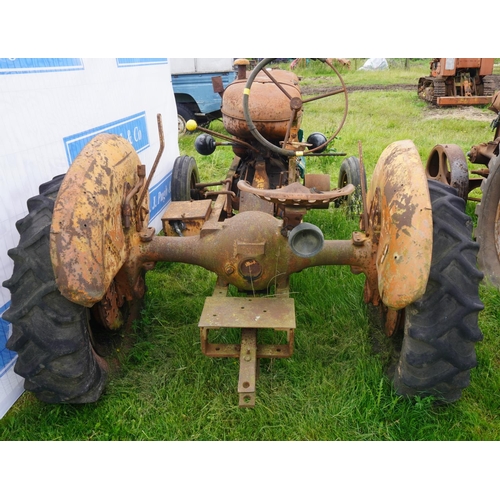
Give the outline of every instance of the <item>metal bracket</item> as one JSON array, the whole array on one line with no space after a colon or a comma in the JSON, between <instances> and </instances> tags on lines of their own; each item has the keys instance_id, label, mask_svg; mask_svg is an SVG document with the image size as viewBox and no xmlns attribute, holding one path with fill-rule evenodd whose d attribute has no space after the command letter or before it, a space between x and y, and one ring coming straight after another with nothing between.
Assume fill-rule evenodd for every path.
<instances>
[{"instance_id":1,"label":"metal bracket","mask_svg":"<svg viewBox=\"0 0 500 500\"><path fill-rule=\"evenodd\" d=\"M255 407L257 370L258 369L257 356L257 329L242 329L241 334L240 365L238 388L239 398L239 407Z\"/></svg>"},{"instance_id":2,"label":"metal bracket","mask_svg":"<svg viewBox=\"0 0 500 500\"><path fill-rule=\"evenodd\" d=\"M295 321L295 312L293 299L286 297L227 297L227 287L217 286L212 296L206 298L204 308L199 323L202 353L211 357L231 357L240 359L240 368L238 388L240 407L255 407L255 389L259 358L283 358L290 357L293 352ZM222 328L237 328L241 330L241 344L219 344L209 342L209 331ZM286 332L287 344L257 344L257 331L267 329Z\"/></svg>"}]
</instances>

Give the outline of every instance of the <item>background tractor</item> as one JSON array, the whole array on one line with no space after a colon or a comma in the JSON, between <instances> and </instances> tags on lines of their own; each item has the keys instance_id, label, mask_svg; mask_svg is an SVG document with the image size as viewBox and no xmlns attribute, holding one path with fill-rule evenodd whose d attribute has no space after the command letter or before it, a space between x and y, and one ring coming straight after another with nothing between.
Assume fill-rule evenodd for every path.
<instances>
[{"instance_id":1,"label":"background tractor","mask_svg":"<svg viewBox=\"0 0 500 500\"><path fill-rule=\"evenodd\" d=\"M271 68L272 59L264 59L249 73L246 60L237 60L238 77L224 90L222 104L223 123L228 135L203 129L192 122L187 125L204 133L195 138L197 152L208 156L220 145L231 146L235 156L223 180L201 184L195 158L183 155L176 159L172 173L171 202L162 217L165 236L148 227L148 186L163 149L163 142L149 177L129 141L112 134L100 134L86 145L66 173L41 186L39 195L28 200L29 214L17 224L21 242L9 254L14 261L13 277L4 283L12 295L11 307L3 316L14 325L8 347L18 353L16 371L26 379L25 387L43 401L80 403L96 401L104 391L108 370L105 346L121 338L120 332L137 316L145 290L144 275L157 261L180 262L201 266L217 275L215 290L206 300L199 322L201 348L206 356L238 358L240 363L238 387L240 407L255 406L259 358L287 358L294 352L295 306L290 291L290 275L312 266L344 265L365 276L364 301L380 310L386 335L394 341L394 365L390 373L397 392L402 395L431 395L447 403L457 400L470 380L470 371L476 364L475 343L483 338L476 321L482 306L477 290L483 274L475 268L478 246L472 239L472 224L455 189L435 180L429 180L412 140L395 141L383 151L367 187L360 143L358 154L344 160L338 186L332 189L328 174L307 174L305 160L341 154L329 149L347 117L347 91L341 76L327 60L323 60L339 78L339 88L304 100L296 74ZM352 201L356 192L361 199L360 227L348 240L325 240L320 228L303 220L308 211ZM329 137L317 132L304 135L306 105L314 99L343 99L344 109ZM222 343L219 333L228 329L240 332L238 343ZM163 134L159 116L159 136Z\"/></svg>"},{"instance_id":2,"label":"background tractor","mask_svg":"<svg viewBox=\"0 0 500 500\"><path fill-rule=\"evenodd\" d=\"M440 106L473 105L483 105L491 102L491 97L496 90L500 89L500 75L493 75L494 58L434 58L430 64L430 75L419 79L418 86L418 93L419 97L430 103Z\"/></svg>"}]
</instances>

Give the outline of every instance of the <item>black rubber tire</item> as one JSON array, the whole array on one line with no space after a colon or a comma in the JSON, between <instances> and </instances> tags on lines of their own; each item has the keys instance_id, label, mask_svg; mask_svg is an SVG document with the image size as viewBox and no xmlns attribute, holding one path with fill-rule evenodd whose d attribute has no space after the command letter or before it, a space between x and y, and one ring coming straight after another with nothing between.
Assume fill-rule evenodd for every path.
<instances>
[{"instance_id":1,"label":"black rubber tire","mask_svg":"<svg viewBox=\"0 0 500 500\"><path fill-rule=\"evenodd\" d=\"M187 106L177 103L178 123L178 136L180 137L190 132L187 131L186 124L189 120L194 120L196 119L195 115Z\"/></svg>"},{"instance_id":2,"label":"black rubber tire","mask_svg":"<svg viewBox=\"0 0 500 500\"><path fill-rule=\"evenodd\" d=\"M496 242L500 240L498 225L498 208L500 204L500 156L496 156L491 159L489 163L489 176L483 180L481 185L482 195L481 202L476 205L476 214L478 217L475 233L476 240L480 247L478 257L478 264L480 269L484 272L487 279L495 286L500 288L500 262L499 247Z\"/></svg>"},{"instance_id":3,"label":"black rubber tire","mask_svg":"<svg viewBox=\"0 0 500 500\"><path fill-rule=\"evenodd\" d=\"M29 199L27 203L29 214L15 224L21 237L18 246L7 252L14 262L13 276L2 284L11 291L11 306L2 317L13 324L13 333L7 343L7 348L19 354L13 371L25 378L24 388L34 393L39 400L49 403L87 403L97 401L105 387L107 376L107 363L96 354L92 346L89 322L89 309L71 302L62 296L57 288L51 262L49 234L55 200L64 176L59 176L39 187L40 194Z\"/></svg>"},{"instance_id":4,"label":"black rubber tire","mask_svg":"<svg viewBox=\"0 0 500 500\"><path fill-rule=\"evenodd\" d=\"M351 194L345 197L338 198L336 201L336 206L346 205L351 213L356 214L362 213L363 209L361 182L361 173L360 162L357 157L352 156L345 159L343 161L340 168L338 182L338 188L342 188L349 184L355 185L355 191ZM367 186L366 177L366 172L364 177L365 187Z\"/></svg>"},{"instance_id":5,"label":"black rubber tire","mask_svg":"<svg viewBox=\"0 0 500 500\"><path fill-rule=\"evenodd\" d=\"M189 201L193 199L201 199L195 187L195 184L200 183L200 178L198 168L195 159L187 155L183 155L176 158L173 165L171 187L171 201Z\"/></svg>"},{"instance_id":6,"label":"black rubber tire","mask_svg":"<svg viewBox=\"0 0 500 500\"><path fill-rule=\"evenodd\" d=\"M430 276L424 296L406 308L404 334L400 356L394 371L393 380L396 390L400 395L415 396L433 396L438 400L449 403L459 399L463 388L470 384L470 370L476 366L475 343L484 338L478 326L478 313L484 308L479 296L479 284L483 276L476 266L478 246L472 239L472 220L465 212L465 203L455 189L431 179L429 185L433 215L434 235Z\"/></svg>"}]
</instances>

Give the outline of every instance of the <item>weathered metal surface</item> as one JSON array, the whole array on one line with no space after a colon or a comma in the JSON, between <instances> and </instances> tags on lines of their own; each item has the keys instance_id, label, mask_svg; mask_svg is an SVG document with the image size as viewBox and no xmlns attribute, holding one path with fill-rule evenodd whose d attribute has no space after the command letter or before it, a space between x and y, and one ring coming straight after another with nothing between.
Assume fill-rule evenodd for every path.
<instances>
[{"instance_id":1,"label":"weathered metal surface","mask_svg":"<svg viewBox=\"0 0 500 500\"><path fill-rule=\"evenodd\" d=\"M222 96L222 95L224 91L224 85L221 76L215 76L213 77L212 78L212 86L215 94L216 93L217 93Z\"/></svg>"},{"instance_id":2,"label":"weathered metal surface","mask_svg":"<svg viewBox=\"0 0 500 500\"><path fill-rule=\"evenodd\" d=\"M437 104L440 106L446 106L469 105L485 105L491 103L491 96L478 96L472 95L470 96L453 96L437 97Z\"/></svg>"},{"instance_id":3,"label":"weathered metal surface","mask_svg":"<svg viewBox=\"0 0 500 500\"><path fill-rule=\"evenodd\" d=\"M297 98L301 96L298 78L294 73L281 70L272 70L272 75L286 91L286 95L266 74L262 73L254 80L249 100L250 114L256 118L255 124L260 133L270 140L275 139L282 140L286 133L291 115L290 102L291 98ZM224 128L231 134L241 139L251 139L252 135L249 130L243 113L242 98L247 79L243 80L236 80L225 88L222 109Z\"/></svg>"},{"instance_id":4,"label":"weathered metal surface","mask_svg":"<svg viewBox=\"0 0 500 500\"><path fill-rule=\"evenodd\" d=\"M375 260L378 277L378 292L383 303L388 307L396 310L401 309L412 303L423 295L427 284L430 268L432 252L432 211L425 173L417 150L411 140L394 142L384 150L375 168L367 198L369 210L369 234L377 248Z\"/></svg>"},{"instance_id":5,"label":"weathered metal surface","mask_svg":"<svg viewBox=\"0 0 500 500\"><path fill-rule=\"evenodd\" d=\"M436 58L431 63L431 75L435 77L440 76L454 76L458 70L467 70L471 69L478 70L481 76L491 74L493 70L494 58Z\"/></svg>"},{"instance_id":6,"label":"weathered metal surface","mask_svg":"<svg viewBox=\"0 0 500 500\"><path fill-rule=\"evenodd\" d=\"M472 146L470 150L467 155L471 163L478 164L488 165L491 159L498 154L500 141L500 137L496 137L493 141Z\"/></svg>"},{"instance_id":7,"label":"weathered metal surface","mask_svg":"<svg viewBox=\"0 0 500 500\"><path fill-rule=\"evenodd\" d=\"M173 222L181 221L185 224L184 236L190 236L199 234L204 223L209 217L211 210L211 200L206 200L184 201L170 203L162 216L162 224L164 232L167 236L176 236L175 231L170 223Z\"/></svg>"},{"instance_id":8,"label":"weathered metal surface","mask_svg":"<svg viewBox=\"0 0 500 500\"><path fill-rule=\"evenodd\" d=\"M92 309L92 313L95 319L108 330L118 330L123 324L123 317L121 308L124 304L124 297L115 281L113 281L107 291L105 295Z\"/></svg>"},{"instance_id":9,"label":"weathered metal surface","mask_svg":"<svg viewBox=\"0 0 500 500\"><path fill-rule=\"evenodd\" d=\"M260 198L254 194L248 192L242 191L239 198L239 212L252 211L259 211L274 215L274 204L266 200Z\"/></svg>"},{"instance_id":10,"label":"weathered metal surface","mask_svg":"<svg viewBox=\"0 0 500 500\"><path fill-rule=\"evenodd\" d=\"M476 241L479 243L478 266L484 273L487 280L500 289L500 155L492 159L489 165L489 173L487 181L482 187L482 194L481 203L476 206L476 214L478 218L477 226L475 230Z\"/></svg>"},{"instance_id":11,"label":"weathered metal surface","mask_svg":"<svg viewBox=\"0 0 500 500\"><path fill-rule=\"evenodd\" d=\"M402 327L404 323L404 309L398 310L390 309L384 307L383 316L384 321L383 323L384 329L386 336L390 337L397 333Z\"/></svg>"},{"instance_id":12,"label":"weathered metal surface","mask_svg":"<svg viewBox=\"0 0 500 500\"><path fill-rule=\"evenodd\" d=\"M243 92L243 113L246 123L246 128L258 142L268 150L287 157L300 156L307 154L315 154L324 151L325 147L332 142L342 128L346 118L348 106L347 89L340 74L327 59L318 59L330 66L340 80L342 88L323 95L304 100L300 96L294 97L276 77L277 72L268 70L266 66L272 63L273 59L266 59L260 61L246 82ZM299 131L301 127L301 122L304 103L338 94L344 94L345 104L343 116L335 132L323 143L311 149L308 153L304 153L303 149L307 143L301 143ZM280 130L280 134L273 135L268 133L263 123L255 120L261 116L253 112L250 103L250 97L255 87L254 83L259 80L260 73L264 73L289 101L290 112L287 126ZM296 180L291 171L289 181L294 183ZM262 99L263 104L269 104ZM275 141L279 141L279 147Z\"/></svg>"},{"instance_id":13,"label":"weathered metal surface","mask_svg":"<svg viewBox=\"0 0 500 500\"><path fill-rule=\"evenodd\" d=\"M254 170L254 174L252 184L252 186L258 189L269 189L270 185L269 178L266 171L266 162L262 159L255 162Z\"/></svg>"},{"instance_id":14,"label":"weathered metal surface","mask_svg":"<svg viewBox=\"0 0 500 500\"><path fill-rule=\"evenodd\" d=\"M204 226L199 236L192 236L183 238L155 236L150 243L141 243L137 250L141 262L155 262L160 261L181 262L199 265L213 272L240 290L255 291L264 290L274 285L282 286L288 282L289 275L309 267L323 265L350 265L366 269L370 267L372 248L369 240L356 244L351 241L325 241L323 249L316 255L310 258L298 257L291 250L286 237L283 233L283 222L268 214L260 212L243 212L221 222L212 219L215 209ZM258 277L249 278L241 272L241 264L248 259L247 249L253 244L260 248L265 241L265 249L263 254L253 256L261 268L261 272Z\"/></svg>"},{"instance_id":15,"label":"weathered metal surface","mask_svg":"<svg viewBox=\"0 0 500 500\"><path fill-rule=\"evenodd\" d=\"M251 408L255 406L255 396L258 363L257 360L257 329L242 329L241 336L240 366L238 386L239 398L239 407Z\"/></svg>"},{"instance_id":16,"label":"weathered metal surface","mask_svg":"<svg viewBox=\"0 0 500 500\"><path fill-rule=\"evenodd\" d=\"M469 174L466 157L461 148L454 144L438 144L431 150L426 164L425 171L427 178L449 185L457 190L459 196L466 201L469 191Z\"/></svg>"},{"instance_id":17,"label":"weathered metal surface","mask_svg":"<svg viewBox=\"0 0 500 500\"><path fill-rule=\"evenodd\" d=\"M138 232L143 232L142 237L149 237L148 234L151 234L151 228L146 227L149 220L149 187L156 170L165 147L162 120L161 114L157 114L157 122L160 145L157 155L145 183L140 192L136 206L138 207L136 221L136 228Z\"/></svg>"},{"instance_id":18,"label":"weathered metal surface","mask_svg":"<svg viewBox=\"0 0 500 500\"><path fill-rule=\"evenodd\" d=\"M205 305L198 326L214 329L219 328L267 328L279 330L295 329L295 312L293 299L289 298L238 297L224 297L212 296L206 298Z\"/></svg>"},{"instance_id":19,"label":"weathered metal surface","mask_svg":"<svg viewBox=\"0 0 500 500\"><path fill-rule=\"evenodd\" d=\"M330 191L331 187L331 178L329 174L306 174L304 178L304 185L309 189L313 189L317 192L326 191Z\"/></svg>"},{"instance_id":20,"label":"weathered metal surface","mask_svg":"<svg viewBox=\"0 0 500 500\"><path fill-rule=\"evenodd\" d=\"M331 180L330 175L326 174L305 174L304 181L304 186L313 191L314 192L319 192L330 191L331 187ZM327 209L329 206L329 202L324 202L326 203L316 205L315 208L322 209Z\"/></svg>"},{"instance_id":21,"label":"weathered metal surface","mask_svg":"<svg viewBox=\"0 0 500 500\"><path fill-rule=\"evenodd\" d=\"M71 301L89 307L102 299L119 271L128 259L131 248L140 246L133 216L130 229L126 231L123 226L122 213L122 206L128 191L138 182L137 167L141 163L132 145L120 136L108 134L102 134L97 136L88 143L74 161L64 179L55 203L51 232L51 257L58 287L62 294ZM128 269L126 281L134 281L134 270ZM143 203L147 206L148 199L147 195Z\"/></svg>"},{"instance_id":22,"label":"weathered metal surface","mask_svg":"<svg viewBox=\"0 0 500 500\"><path fill-rule=\"evenodd\" d=\"M259 297L228 297L224 295L215 294L206 298L205 303L199 323L202 351L206 355L212 357L240 357L240 344L218 344L209 342L209 331L223 328L258 329L269 329L279 331L286 331L288 344L258 344L257 349L257 358L285 358L291 356L293 352L294 331L296 327L294 302L292 298L284 297L267 298Z\"/></svg>"},{"instance_id":23,"label":"weathered metal surface","mask_svg":"<svg viewBox=\"0 0 500 500\"><path fill-rule=\"evenodd\" d=\"M298 206L302 206L310 208L332 202L337 198L348 195L354 192L355 188L351 183L342 188L324 192L319 192L314 189L310 189L297 182L288 185L283 188L277 189L261 189L255 188L245 181L241 180L237 185L241 191L252 193L258 197L277 204Z\"/></svg>"},{"instance_id":24,"label":"weathered metal surface","mask_svg":"<svg viewBox=\"0 0 500 500\"><path fill-rule=\"evenodd\" d=\"M234 64L237 68L237 79L239 80L248 78L247 77L247 67L250 65L250 61L247 59L241 58L234 60Z\"/></svg>"}]
</instances>

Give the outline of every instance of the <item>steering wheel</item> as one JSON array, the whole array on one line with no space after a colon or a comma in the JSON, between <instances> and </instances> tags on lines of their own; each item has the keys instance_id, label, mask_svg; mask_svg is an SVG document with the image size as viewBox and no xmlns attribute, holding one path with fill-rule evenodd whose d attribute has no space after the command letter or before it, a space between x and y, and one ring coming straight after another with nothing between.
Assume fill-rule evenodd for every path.
<instances>
[{"instance_id":1,"label":"steering wheel","mask_svg":"<svg viewBox=\"0 0 500 500\"><path fill-rule=\"evenodd\" d=\"M265 67L276 59L268 58L262 60L254 69L248 78L244 91L243 98L243 110L245 119L250 132L258 142L267 148L279 154L286 156L303 156L313 154L319 150L323 151L326 145L333 141L343 127L346 119L348 108L348 100L347 89L341 76L334 66L326 59L317 59L329 66L335 72L341 83L341 88L324 94L306 99L299 97L291 97L284 87L272 75ZM328 97L333 96L338 94L344 94L345 103L343 115L340 124L332 136L327 139L326 143L323 143L311 149L306 153L292 149L286 149L286 144L291 132L292 125L302 108L303 104ZM283 147L279 147L273 144L260 134L250 115L249 106L249 98L251 87L256 77L261 71L287 96L290 102L291 116L287 128L283 143Z\"/></svg>"}]
</instances>

